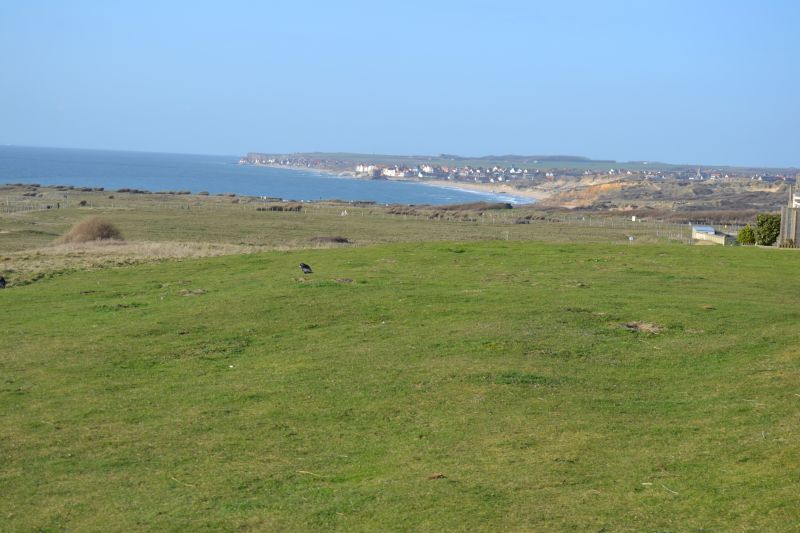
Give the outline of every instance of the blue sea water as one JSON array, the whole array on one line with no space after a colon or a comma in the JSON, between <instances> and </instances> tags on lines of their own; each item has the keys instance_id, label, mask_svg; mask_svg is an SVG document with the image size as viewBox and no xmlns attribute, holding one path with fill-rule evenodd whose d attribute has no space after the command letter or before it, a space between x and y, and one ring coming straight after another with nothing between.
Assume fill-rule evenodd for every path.
<instances>
[{"instance_id":1,"label":"blue sea water","mask_svg":"<svg viewBox=\"0 0 800 533\"><path fill-rule=\"evenodd\" d=\"M206 190L212 194L227 193L308 201L327 199L370 201L381 203L422 204L438 205L486 200L525 203L531 200L510 195L468 191L408 182L360 180L300 170L239 165L237 156L216 156L5 146L0 146L0 183L38 183L44 185L67 185L93 187L103 187L108 190L128 188L162 191L188 190L194 193Z\"/></svg>"}]
</instances>

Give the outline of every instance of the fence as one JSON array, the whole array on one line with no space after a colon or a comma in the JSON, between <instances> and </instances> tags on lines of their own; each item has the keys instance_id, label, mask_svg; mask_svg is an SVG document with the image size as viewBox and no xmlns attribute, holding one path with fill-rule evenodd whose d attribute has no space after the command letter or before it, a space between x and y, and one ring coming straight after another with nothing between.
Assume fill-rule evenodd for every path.
<instances>
[{"instance_id":1,"label":"fence","mask_svg":"<svg viewBox=\"0 0 800 533\"><path fill-rule=\"evenodd\" d=\"M510 239L539 237L548 234L555 240L560 236L567 240L581 240L638 243L636 242L669 241L690 244L692 240L690 225L654 219L591 215L583 213L561 213L539 212L522 209L487 210L479 214L470 211L466 222L458 216L468 212L438 211L429 206L409 207L409 214L391 214L383 205L304 203L301 217L340 217L346 209L348 217L377 217L384 220L404 220L415 219L428 221L433 224L475 224L479 226L498 226L500 238ZM103 197L87 197L86 207L107 209L186 210L223 210L231 213L255 211L256 207L276 202L249 197L212 196L199 198L190 196L157 194L142 195L114 193ZM78 197L33 198L16 195L0 196L0 213L15 213L72 207L78 205ZM443 217L430 218L432 212L446 213Z\"/></svg>"}]
</instances>

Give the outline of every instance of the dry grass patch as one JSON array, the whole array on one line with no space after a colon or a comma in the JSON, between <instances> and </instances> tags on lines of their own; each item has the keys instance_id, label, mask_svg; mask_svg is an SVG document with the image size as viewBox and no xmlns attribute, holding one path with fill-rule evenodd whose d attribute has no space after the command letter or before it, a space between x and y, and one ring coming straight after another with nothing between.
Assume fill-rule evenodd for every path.
<instances>
[{"instance_id":1,"label":"dry grass patch","mask_svg":"<svg viewBox=\"0 0 800 533\"><path fill-rule=\"evenodd\" d=\"M42 248L11 253L0 258L0 267L12 285L22 285L33 282L58 272L78 270L94 270L102 268L163 261L253 253L263 251L267 247L224 244L160 242L129 242L114 240L100 240L82 243L66 243Z\"/></svg>"}]
</instances>

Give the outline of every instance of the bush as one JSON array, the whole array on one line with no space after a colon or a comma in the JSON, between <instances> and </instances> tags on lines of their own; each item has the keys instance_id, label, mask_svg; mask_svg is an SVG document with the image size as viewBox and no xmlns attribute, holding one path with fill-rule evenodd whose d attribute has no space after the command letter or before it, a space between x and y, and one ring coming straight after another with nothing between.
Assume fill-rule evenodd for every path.
<instances>
[{"instance_id":1,"label":"bush","mask_svg":"<svg viewBox=\"0 0 800 533\"><path fill-rule=\"evenodd\" d=\"M270 205L255 208L258 211L277 211L300 212L302 209L302 204L298 203L288 203L284 204Z\"/></svg>"},{"instance_id":2,"label":"bush","mask_svg":"<svg viewBox=\"0 0 800 533\"><path fill-rule=\"evenodd\" d=\"M765 246L770 246L775 243L780 233L780 223L781 219L780 215L759 214L757 217L756 238L756 243Z\"/></svg>"},{"instance_id":3,"label":"bush","mask_svg":"<svg viewBox=\"0 0 800 533\"><path fill-rule=\"evenodd\" d=\"M751 245L755 244L756 240L756 236L755 232L752 227L748 224L741 229L738 233L737 237L737 241L741 244L746 245Z\"/></svg>"},{"instance_id":4,"label":"bush","mask_svg":"<svg viewBox=\"0 0 800 533\"><path fill-rule=\"evenodd\" d=\"M57 241L60 243L75 243L88 242L102 240L124 240L119 230L108 221L100 217L90 217L77 223L63 236Z\"/></svg>"},{"instance_id":5,"label":"bush","mask_svg":"<svg viewBox=\"0 0 800 533\"><path fill-rule=\"evenodd\" d=\"M348 244L351 242L348 238L340 236L318 236L318 237L311 238L312 242L321 243L329 243Z\"/></svg>"},{"instance_id":6,"label":"bush","mask_svg":"<svg viewBox=\"0 0 800 533\"><path fill-rule=\"evenodd\" d=\"M438 206L437 209L449 211L480 211L502 209L513 209L513 204L502 202L491 202L481 201L479 202L475 202L469 203Z\"/></svg>"}]
</instances>

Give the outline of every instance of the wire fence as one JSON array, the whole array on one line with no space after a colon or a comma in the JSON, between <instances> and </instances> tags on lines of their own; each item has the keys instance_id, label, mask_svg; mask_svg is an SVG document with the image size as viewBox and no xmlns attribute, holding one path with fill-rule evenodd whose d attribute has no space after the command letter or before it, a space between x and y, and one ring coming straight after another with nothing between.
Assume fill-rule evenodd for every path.
<instances>
[{"instance_id":1,"label":"wire fence","mask_svg":"<svg viewBox=\"0 0 800 533\"><path fill-rule=\"evenodd\" d=\"M445 210L430 206L409 206L406 212L394 213L383 204L349 203L303 202L301 213L282 213L300 217L377 217L383 220L423 220L435 224L450 224L500 227L500 235L507 239L528 238L546 232L554 238L562 236L567 240L589 240L636 243L665 241L692 244L691 225L656 219L625 216L536 211L527 209L503 209L478 212ZM18 195L0 196L0 214L8 214L78 207L89 209L115 210L120 209L208 211L224 211L233 215L245 211L255 212L256 208L281 204L273 199L260 199L251 197L223 196L196 197L173 194L121 195L110 194L102 197L77 198L59 194L55 197L34 198ZM734 235L741 226L724 226L723 231Z\"/></svg>"}]
</instances>

